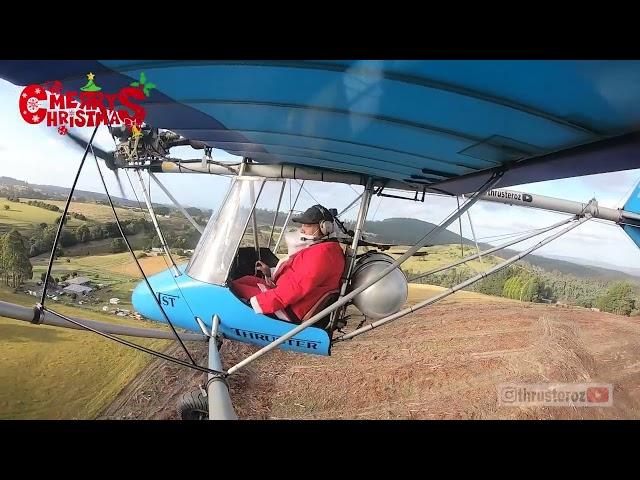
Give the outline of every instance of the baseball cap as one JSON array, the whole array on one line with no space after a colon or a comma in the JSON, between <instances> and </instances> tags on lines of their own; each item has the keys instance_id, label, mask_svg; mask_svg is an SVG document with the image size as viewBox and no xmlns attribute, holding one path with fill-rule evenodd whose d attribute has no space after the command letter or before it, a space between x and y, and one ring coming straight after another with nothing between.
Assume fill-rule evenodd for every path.
<instances>
[{"instance_id":1,"label":"baseball cap","mask_svg":"<svg viewBox=\"0 0 640 480\"><path fill-rule=\"evenodd\" d=\"M314 205L306 210L305 212L298 216L291 219L293 222L305 224L314 224L319 223L322 221L332 221L333 219L332 215L327 209L320 205Z\"/></svg>"}]
</instances>

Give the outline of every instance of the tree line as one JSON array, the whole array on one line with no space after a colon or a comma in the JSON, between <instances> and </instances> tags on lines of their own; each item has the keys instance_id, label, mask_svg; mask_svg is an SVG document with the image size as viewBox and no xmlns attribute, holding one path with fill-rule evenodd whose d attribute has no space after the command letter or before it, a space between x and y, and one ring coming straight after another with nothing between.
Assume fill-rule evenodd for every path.
<instances>
[{"instance_id":1,"label":"tree line","mask_svg":"<svg viewBox=\"0 0 640 480\"><path fill-rule=\"evenodd\" d=\"M595 279L581 278L555 271L551 272L528 265L508 266L468 287L469 290L489 295L530 302L543 302L547 303L560 302L588 308L597 308L603 311L627 316L640 314L640 298L638 294L638 286L626 281L611 283ZM426 283L450 288L478 274L466 265L415 280L416 283ZM406 270L407 275L411 277L421 272Z\"/></svg>"},{"instance_id":2,"label":"tree line","mask_svg":"<svg viewBox=\"0 0 640 480\"><path fill-rule=\"evenodd\" d=\"M90 225L83 224L75 229L63 228L61 232L59 247L66 247L89 242L95 240L100 240L110 238L120 238L121 235L116 222L107 222L103 223L97 223ZM58 227L61 218L58 218L53 226L45 223L40 223L36 229L28 239L28 254L30 257L51 251ZM143 219L121 220L121 225L123 230L126 235L134 235L142 232L146 233L155 231L152 223ZM62 255L59 251L58 255Z\"/></svg>"},{"instance_id":3,"label":"tree line","mask_svg":"<svg viewBox=\"0 0 640 480\"><path fill-rule=\"evenodd\" d=\"M84 224L74 229L63 227L59 243L58 257L63 254L62 248L97 240L112 239L111 246L111 253L126 251L126 246L122 240L120 231L116 222L105 222L103 223L94 223L90 225ZM29 258L34 256L51 251L61 217L59 217L54 225L40 224L27 240L26 244ZM145 233L145 243L144 248L148 249L162 246L151 221L139 218L121 221L122 230L127 236ZM189 224L182 230L175 230L166 226L162 228L163 234L170 247L182 249L192 249L196 246L200 236L199 232Z\"/></svg>"},{"instance_id":4,"label":"tree line","mask_svg":"<svg viewBox=\"0 0 640 480\"><path fill-rule=\"evenodd\" d=\"M27 202L28 205L37 207L56 212L60 212L62 211L58 206L41 201L37 200L31 200Z\"/></svg>"}]
</instances>

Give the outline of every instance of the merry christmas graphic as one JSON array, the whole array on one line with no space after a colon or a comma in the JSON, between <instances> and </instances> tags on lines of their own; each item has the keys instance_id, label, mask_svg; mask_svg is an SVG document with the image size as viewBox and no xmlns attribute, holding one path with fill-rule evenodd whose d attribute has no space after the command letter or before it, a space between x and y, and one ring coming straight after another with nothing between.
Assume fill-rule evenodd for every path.
<instances>
[{"instance_id":1,"label":"merry christmas graphic","mask_svg":"<svg viewBox=\"0 0 640 480\"><path fill-rule=\"evenodd\" d=\"M149 97L156 85L148 81L144 72L140 73L139 80L133 82L114 93L105 93L97 82L96 75L90 71L86 76L86 84L77 91L63 91L62 82L56 80L42 85L35 84L26 86L20 94L19 107L21 116L29 124L39 124L45 121L47 126L56 128L60 135L66 135L70 127L93 127L103 124L111 126L124 125L135 134L143 123L146 116L146 109L138 103Z\"/></svg>"}]
</instances>

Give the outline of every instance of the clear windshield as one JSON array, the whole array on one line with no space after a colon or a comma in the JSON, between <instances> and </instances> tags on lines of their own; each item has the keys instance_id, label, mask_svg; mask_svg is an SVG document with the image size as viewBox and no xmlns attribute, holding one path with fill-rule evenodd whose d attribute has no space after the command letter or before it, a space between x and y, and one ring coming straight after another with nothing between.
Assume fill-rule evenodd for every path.
<instances>
[{"instance_id":1,"label":"clear windshield","mask_svg":"<svg viewBox=\"0 0 640 480\"><path fill-rule=\"evenodd\" d=\"M257 197L259 197L264 183L263 179L235 179L225 200L217 215L211 217L190 261L184 273L198 280L212 284L223 285L227 279L228 273L248 223Z\"/></svg>"}]
</instances>

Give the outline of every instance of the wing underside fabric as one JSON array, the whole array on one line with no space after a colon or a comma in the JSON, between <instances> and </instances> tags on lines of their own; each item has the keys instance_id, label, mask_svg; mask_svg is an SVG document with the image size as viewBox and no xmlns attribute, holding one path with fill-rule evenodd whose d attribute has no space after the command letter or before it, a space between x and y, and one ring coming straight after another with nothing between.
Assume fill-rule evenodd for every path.
<instances>
[{"instance_id":1,"label":"wing underside fabric","mask_svg":"<svg viewBox=\"0 0 640 480\"><path fill-rule=\"evenodd\" d=\"M131 60L115 61L0 61L0 77L19 86L61 80L65 91L77 90L87 83L87 72L92 72L104 92L115 92L144 76L157 87L144 103L147 124L168 129L235 155L249 157L260 163L307 165L401 181L420 189L423 185L454 194L473 192L495 170L506 170L500 187L640 167L640 66L639 61L513 61L509 60L433 61L187 61Z\"/></svg>"}]
</instances>

